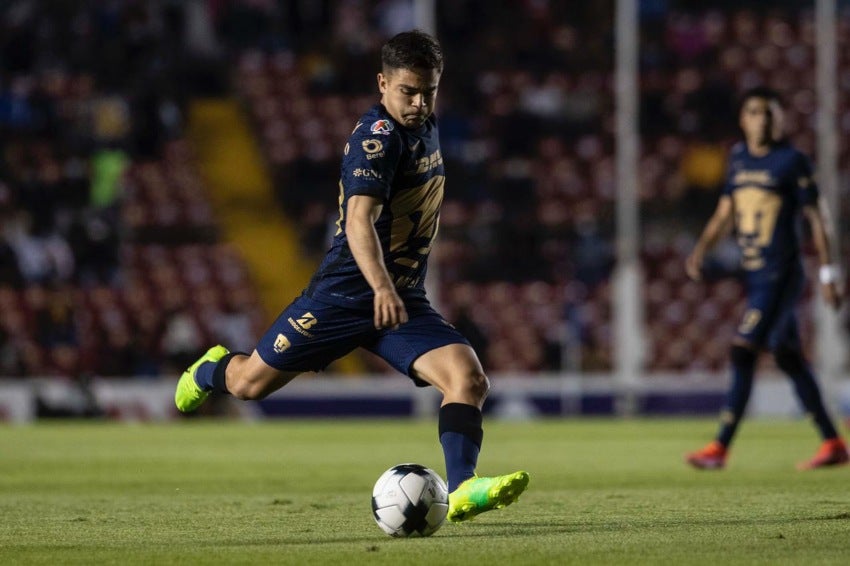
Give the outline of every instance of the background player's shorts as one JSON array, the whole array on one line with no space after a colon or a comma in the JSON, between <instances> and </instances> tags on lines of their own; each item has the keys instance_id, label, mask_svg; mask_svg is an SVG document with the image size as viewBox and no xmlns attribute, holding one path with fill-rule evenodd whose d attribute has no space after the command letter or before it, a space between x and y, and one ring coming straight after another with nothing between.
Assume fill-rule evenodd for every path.
<instances>
[{"instance_id":1,"label":"background player's shorts","mask_svg":"<svg viewBox=\"0 0 850 566\"><path fill-rule=\"evenodd\" d=\"M272 367L287 372L321 371L331 363L357 348L362 347L376 354L402 373L409 376L413 362L428 351L450 344L469 344L465 338L433 309L426 299L406 301L409 321L397 329L375 329L372 310L357 310L335 306L301 295L286 308L259 341L257 351L261 358ZM425 382L412 377L417 386L428 386Z\"/></svg>"},{"instance_id":2,"label":"background player's shorts","mask_svg":"<svg viewBox=\"0 0 850 566\"><path fill-rule=\"evenodd\" d=\"M783 277L778 278L774 281L748 286L747 292L748 300L747 309L738 328L738 336L757 347L773 350L782 345L796 349L801 348L796 313L796 305L804 286L804 276L802 270L792 269Z\"/></svg>"}]
</instances>

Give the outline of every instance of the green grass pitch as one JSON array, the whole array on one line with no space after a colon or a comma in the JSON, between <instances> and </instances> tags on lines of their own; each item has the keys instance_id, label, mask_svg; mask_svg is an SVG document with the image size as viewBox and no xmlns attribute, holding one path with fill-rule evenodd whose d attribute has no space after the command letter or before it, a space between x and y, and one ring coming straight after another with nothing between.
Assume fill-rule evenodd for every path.
<instances>
[{"instance_id":1,"label":"green grass pitch","mask_svg":"<svg viewBox=\"0 0 850 566\"><path fill-rule=\"evenodd\" d=\"M483 515L469 524L448 524L428 539L390 539L372 522L369 493L376 478L389 466L410 460L444 471L434 422L394 421L283 421L254 424L191 420L167 425L141 425L60 423L0 428L0 564L421 564L425 565L568 564L850 564L850 467L798 473L794 463L812 455L818 444L814 431L806 422L745 422L728 468L722 472L698 472L684 467L681 454L704 443L714 431L714 422L696 420L563 420L528 423L489 422L478 472L485 474L525 469L532 475L529 490L516 505Z\"/></svg>"}]
</instances>

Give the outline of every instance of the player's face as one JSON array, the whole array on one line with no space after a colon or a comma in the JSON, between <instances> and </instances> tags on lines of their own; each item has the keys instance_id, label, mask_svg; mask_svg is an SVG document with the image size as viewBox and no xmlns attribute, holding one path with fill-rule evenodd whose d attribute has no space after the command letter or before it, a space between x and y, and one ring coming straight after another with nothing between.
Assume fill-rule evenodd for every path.
<instances>
[{"instance_id":1,"label":"player's face","mask_svg":"<svg viewBox=\"0 0 850 566\"><path fill-rule=\"evenodd\" d=\"M379 73L377 77L379 89L382 95L381 101L392 117L406 128L415 129L421 126L434 111L440 75L439 71L435 69L392 69L384 73Z\"/></svg>"},{"instance_id":2,"label":"player's face","mask_svg":"<svg viewBox=\"0 0 850 566\"><path fill-rule=\"evenodd\" d=\"M741 111L740 124L749 145L763 146L783 138L783 112L778 102L758 97L752 97L745 102Z\"/></svg>"}]
</instances>

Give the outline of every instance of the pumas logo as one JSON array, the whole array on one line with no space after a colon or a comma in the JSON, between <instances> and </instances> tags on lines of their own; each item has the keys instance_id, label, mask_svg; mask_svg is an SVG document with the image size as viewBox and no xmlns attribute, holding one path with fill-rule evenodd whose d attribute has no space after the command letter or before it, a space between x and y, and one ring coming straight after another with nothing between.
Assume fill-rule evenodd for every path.
<instances>
[{"instance_id":1,"label":"pumas logo","mask_svg":"<svg viewBox=\"0 0 850 566\"><path fill-rule=\"evenodd\" d=\"M273 346L274 353L280 354L282 353L291 347L291 342L287 337L282 334L278 334Z\"/></svg>"},{"instance_id":2,"label":"pumas logo","mask_svg":"<svg viewBox=\"0 0 850 566\"><path fill-rule=\"evenodd\" d=\"M394 128L392 124L389 120L381 119L376 121L371 125L370 129L373 134L389 135Z\"/></svg>"},{"instance_id":3,"label":"pumas logo","mask_svg":"<svg viewBox=\"0 0 850 566\"><path fill-rule=\"evenodd\" d=\"M295 319L289 316L288 320L289 324L300 334L311 339L313 336L311 333L306 331L316 325L318 321L312 313L308 312Z\"/></svg>"}]
</instances>

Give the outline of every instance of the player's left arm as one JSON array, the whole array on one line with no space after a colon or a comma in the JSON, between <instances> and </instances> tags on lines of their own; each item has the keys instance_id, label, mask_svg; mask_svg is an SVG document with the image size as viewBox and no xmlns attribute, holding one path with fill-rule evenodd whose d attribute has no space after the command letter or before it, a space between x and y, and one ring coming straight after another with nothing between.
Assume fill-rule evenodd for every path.
<instances>
[{"instance_id":1,"label":"player's left arm","mask_svg":"<svg viewBox=\"0 0 850 566\"><path fill-rule=\"evenodd\" d=\"M839 269L837 265L833 264L833 260L830 245L830 234L828 214L826 210L821 207L819 202L803 206L803 214L809 224L812 237L820 265L819 274L821 289L825 301L835 309L839 308L842 302L842 293L839 284Z\"/></svg>"}]
</instances>

